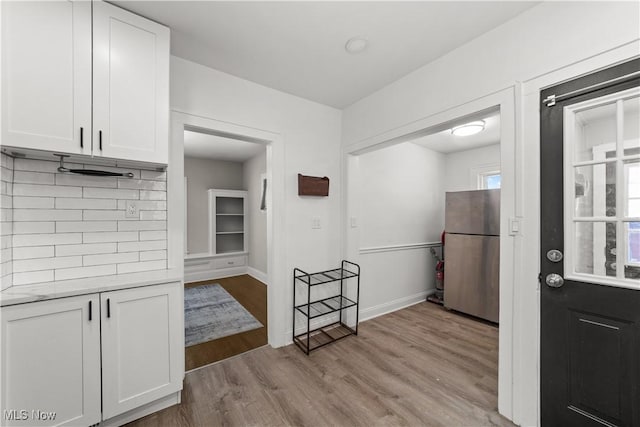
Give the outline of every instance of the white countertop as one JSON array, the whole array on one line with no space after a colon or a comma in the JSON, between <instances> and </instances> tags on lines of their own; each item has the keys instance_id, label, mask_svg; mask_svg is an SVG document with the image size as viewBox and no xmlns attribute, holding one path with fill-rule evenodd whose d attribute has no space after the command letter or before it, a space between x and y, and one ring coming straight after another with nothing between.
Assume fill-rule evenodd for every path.
<instances>
[{"instance_id":1,"label":"white countertop","mask_svg":"<svg viewBox=\"0 0 640 427\"><path fill-rule=\"evenodd\" d=\"M184 280L182 273L176 269L166 269L116 275L40 283L32 285L13 286L0 292L0 306L5 306L52 299L111 291L122 289L160 284Z\"/></svg>"}]
</instances>

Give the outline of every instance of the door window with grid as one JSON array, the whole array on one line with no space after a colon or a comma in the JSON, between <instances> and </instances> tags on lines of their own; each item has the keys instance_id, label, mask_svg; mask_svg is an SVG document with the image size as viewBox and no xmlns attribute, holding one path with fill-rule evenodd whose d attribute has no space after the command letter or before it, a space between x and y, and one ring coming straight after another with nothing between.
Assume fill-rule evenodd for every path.
<instances>
[{"instance_id":1,"label":"door window with grid","mask_svg":"<svg viewBox=\"0 0 640 427\"><path fill-rule=\"evenodd\" d=\"M564 110L565 129L565 180L565 195L574 195L565 199L565 278L628 287L640 287L640 89L634 89L568 106Z\"/></svg>"}]
</instances>

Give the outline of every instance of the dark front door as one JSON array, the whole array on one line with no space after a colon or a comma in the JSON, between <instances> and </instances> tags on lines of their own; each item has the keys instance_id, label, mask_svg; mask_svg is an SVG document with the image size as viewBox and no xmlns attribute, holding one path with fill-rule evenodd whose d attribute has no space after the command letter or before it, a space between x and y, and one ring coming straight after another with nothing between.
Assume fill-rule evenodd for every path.
<instances>
[{"instance_id":1,"label":"dark front door","mask_svg":"<svg viewBox=\"0 0 640 427\"><path fill-rule=\"evenodd\" d=\"M541 426L640 426L640 119L640 60L635 60L544 90L541 94L541 401Z\"/></svg>"}]
</instances>

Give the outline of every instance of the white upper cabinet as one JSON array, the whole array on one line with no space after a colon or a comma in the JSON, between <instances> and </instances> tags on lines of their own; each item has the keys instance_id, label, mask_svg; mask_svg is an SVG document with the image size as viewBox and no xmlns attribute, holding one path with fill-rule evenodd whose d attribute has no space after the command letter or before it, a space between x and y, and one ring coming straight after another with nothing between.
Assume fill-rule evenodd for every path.
<instances>
[{"instance_id":1,"label":"white upper cabinet","mask_svg":"<svg viewBox=\"0 0 640 427\"><path fill-rule=\"evenodd\" d=\"M82 1L24 2L10 1L1 3L2 11L2 144L26 148L64 152L76 154L91 154L91 3Z\"/></svg>"},{"instance_id":2,"label":"white upper cabinet","mask_svg":"<svg viewBox=\"0 0 640 427\"><path fill-rule=\"evenodd\" d=\"M13 147L163 164L168 163L169 93L169 28L101 1L54 1L43 2L2 2L2 144Z\"/></svg>"},{"instance_id":3,"label":"white upper cabinet","mask_svg":"<svg viewBox=\"0 0 640 427\"><path fill-rule=\"evenodd\" d=\"M94 130L93 135L94 147L105 157L161 163L167 163L168 153L169 73L169 29L156 23L106 3L95 1L93 13L93 57L94 101L93 108Z\"/></svg>"}]
</instances>

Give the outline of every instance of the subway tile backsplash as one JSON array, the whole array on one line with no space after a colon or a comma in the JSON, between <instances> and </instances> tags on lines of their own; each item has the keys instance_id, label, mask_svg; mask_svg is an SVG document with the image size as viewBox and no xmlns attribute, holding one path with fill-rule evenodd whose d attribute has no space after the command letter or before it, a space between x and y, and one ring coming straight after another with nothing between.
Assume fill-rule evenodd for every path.
<instances>
[{"instance_id":1,"label":"subway tile backsplash","mask_svg":"<svg viewBox=\"0 0 640 427\"><path fill-rule=\"evenodd\" d=\"M107 167L101 169L117 172L132 172L135 178L97 177L57 173L58 162L15 158L2 154L2 167L0 219L2 226L0 263L3 288L45 282L162 269L167 268L167 233L166 172ZM126 206L134 202L139 214L132 219L125 214ZM68 167L83 168L81 164L69 164Z\"/></svg>"},{"instance_id":2,"label":"subway tile backsplash","mask_svg":"<svg viewBox=\"0 0 640 427\"><path fill-rule=\"evenodd\" d=\"M13 247L12 241L13 235L13 195L14 159L2 153L0 160L0 264L0 291L13 285L13 257L12 253Z\"/></svg>"}]
</instances>

